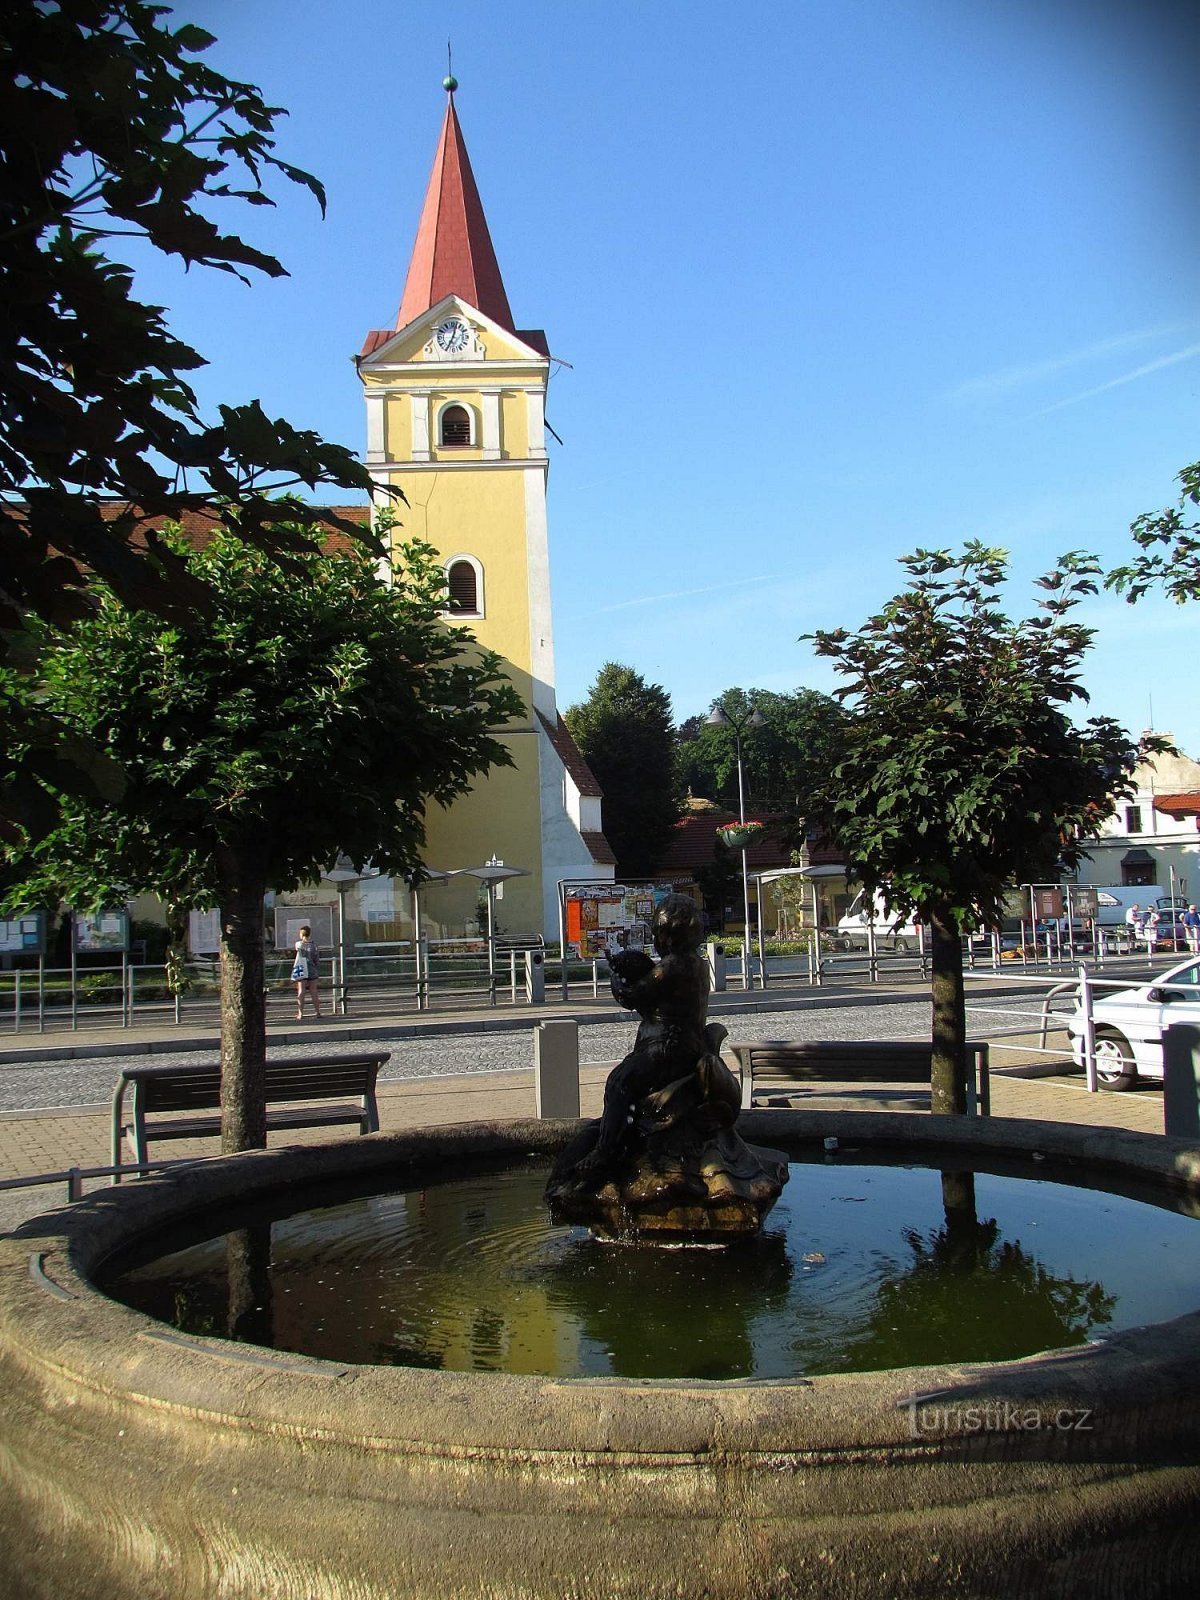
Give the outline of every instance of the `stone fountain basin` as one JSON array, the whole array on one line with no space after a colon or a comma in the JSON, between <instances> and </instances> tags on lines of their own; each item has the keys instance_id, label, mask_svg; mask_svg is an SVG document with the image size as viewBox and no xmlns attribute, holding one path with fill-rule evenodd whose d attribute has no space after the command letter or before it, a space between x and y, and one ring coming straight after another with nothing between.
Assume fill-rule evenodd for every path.
<instances>
[{"instance_id":1,"label":"stone fountain basin","mask_svg":"<svg viewBox=\"0 0 1200 1600\"><path fill-rule=\"evenodd\" d=\"M1178 1594L1200 1579L1200 1313L1025 1361L742 1382L571 1380L344 1365L179 1333L96 1292L89 1276L114 1249L167 1222L231 1200L375 1173L399 1186L468 1155L555 1153L579 1124L520 1121L383 1135L213 1160L109 1190L31 1222L0 1244L0 1562L8 1597L264 1600L404 1600L496 1596L566 1600L781 1600L794 1596ZM1200 1205L1200 1150L1187 1141L1059 1124L858 1112L746 1112L737 1126L749 1141L793 1147L831 1135L865 1153L885 1149L936 1165L996 1157L1076 1163L1081 1182L1162 1186Z\"/></svg>"}]
</instances>

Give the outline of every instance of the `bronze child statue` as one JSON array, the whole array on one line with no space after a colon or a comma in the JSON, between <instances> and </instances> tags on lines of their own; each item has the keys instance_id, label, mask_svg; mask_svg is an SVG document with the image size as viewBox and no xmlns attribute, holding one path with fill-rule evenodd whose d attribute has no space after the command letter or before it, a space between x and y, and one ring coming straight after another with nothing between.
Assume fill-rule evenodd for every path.
<instances>
[{"instance_id":1,"label":"bronze child statue","mask_svg":"<svg viewBox=\"0 0 1200 1600\"><path fill-rule=\"evenodd\" d=\"M708 966L699 950L703 930L697 906L687 895L671 894L658 905L652 921L652 939L661 960L656 964L641 951L622 951L610 956L612 992L619 1003L642 1016L633 1049L607 1078L599 1139L579 1170L592 1172L608 1164L624 1143L634 1108L649 1096L693 1072L713 1077L712 1058L730 1080L724 1098L732 1114L719 1120L733 1122L740 1100L731 1076L718 1060L725 1029L706 1027L709 986Z\"/></svg>"},{"instance_id":2,"label":"bronze child statue","mask_svg":"<svg viewBox=\"0 0 1200 1600\"><path fill-rule=\"evenodd\" d=\"M775 1152L751 1150L732 1131L740 1106L740 1086L718 1054L727 1030L706 1021L709 989L708 965L700 952L702 926L698 909L687 895L671 894L656 908L651 927L658 963L639 950L611 955L613 997L642 1016L632 1050L607 1078L602 1118L586 1127L559 1157L546 1191L552 1214L560 1220L581 1221L606 1234L724 1234L756 1231L785 1180L786 1160Z\"/></svg>"}]
</instances>

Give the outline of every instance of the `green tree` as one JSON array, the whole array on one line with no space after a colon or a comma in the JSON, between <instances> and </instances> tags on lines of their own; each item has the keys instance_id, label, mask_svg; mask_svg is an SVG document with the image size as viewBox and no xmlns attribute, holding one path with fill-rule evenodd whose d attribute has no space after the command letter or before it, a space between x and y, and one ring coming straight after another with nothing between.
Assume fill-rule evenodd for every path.
<instances>
[{"instance_id":1,"label":"green tree","mask_svg":"<svg viewBox=\"0 0 1200 1600\"><path fill-rule=\"evenodd\" d=\"M933 1110L960 1113L966 1109L965 1019L961 935L974 925L999 926L1006 887L1016 880L1051 876L1058 864L1073 865L1128 787L1140 750L1113 720L1100 717L1075 727L1062 707L1085 696L1077 671L1094 633L1070 616L1082 597L1096 592L1094 560L1069 553L1038 584L1045 592L1034 616L1013 622L999 610L998 593L1007 575L1006 554L972 540L961 553L919 550L901 561L913 581L855 633L835 629L807 635L846 681L838 693L851 707L840 733L842 752L815 801L816 818L836 837L867 888L881 890L891 908L918 914L932 929Z\"/></svg>"},{"instance_id":2,"label":"green tree","mask_svg":"<svg viewBox=\"0 0 1200 1600\"><path fill-rule=\"evenodd\" d=\"M168 536L170 551L214 597L205 629L192 633L122 604L106 587L96 586L97 611L67 634L49 637L39 692L63 725L113 757L131 776L124 798L112 806L63 794L61 824L43 839L9 847L9 907L66 901L81 906L151 890L179 905L218 905L221 913L223 1148L236 1151L265 1143L263 901L266 889L294 889L342 854L406 877L419 873L427 803L448 804L491 766L511 763L492 729L523 710L495 655L475 649L469 633L443 626L444 575L430 547L414 543L401 549L390 584L359 554L310 555L304 583L283 583L270 556L220 532L202 551Z\"/></svg>"},{"instance_id":3,"label":"green tree","mask_svg":"<svg viewBox=\"0 0 1200 1600\"><path fill-rule=\"evenodd\" d=\"M836 758L842 711L833 697L806 688L790 693L732 688L717 698L735 720L743 720L754 706L762 715L766 724L747 733L742 742L746 803L749 810L804 817L809 794ZM737 783L735 734L731 726L713 726L699 717L687 719L678 729L678 781L681 789L705 798L723 801L736 811Z\"/></svg>"},{"instance_id":4,"label":"green tree","mask_svg":"<svg viewBox=\"0 0 1200 1600\"><path fill-rule=\"evenodd\" d=\"M616 856L619 877L638 880L656 871L665 856L680 812L675 789L675 760L670 697L660 685L650 684L633 669L610 661L602 667L585 701L568 709L563 717L577 745L602 788L605 833Z\"/></svg>"},{"instance_id":5,"label":"green tree","mask_svg":"<svg viewBox=\"0 0 1200 1600\"><path fill-rule=\"evenodd\" d=\"M96 576L120 599L186 627L200 627L213 601L187 562L155 530L163 519L206 510L287 567L287 582L303 582L301 555L328 526L331 515L292 493L321 484L368 492L369 476L349 451L266 415L257 401L220 407L217 419L203 418L188 379L204 358L169 332L161 308L134 299L132 270L108 252L129 238L178 258L185 266L278 277L285 271L274 257L218 227L207 213L215 205L271 206L270 178L301 184L325 207L320 183L274 154L274 126L281 114L252 85L227 79L198 59L214 39L195 25L170 26L168 8L138 0L30 0L4 6L0 26L0 174L0 515L0 658L21 673L36 672L29 614L66 627L89 614L88 584ZM70 745L5 678L0 693L8 744L25 750L22 767L0 806L0 828L43 828L54 822L45 791L67 784L114 797L122 776L83 744ZM346 522L350 537L372 541L363 528Z\"/></svg>"},{"instance_id":6,"label":"green tree","mask_svg":"<svg viewBox=\"0 0 1200 1600\"><path fill-rule=\"evenodd\" d=\"M1183 490L1176 506L1139 516L1130 527L1140 553L1128 564L1115 569L1104 579L1106 587L1125 593L1131 604L1141 598L1150 588L1160 586L1171 599L1180 604L1200 598L1200 520L1187 521L1190 507L1200 506L1200 461L1183 468L1177 476Z\"/></svg>"}]
</instances>

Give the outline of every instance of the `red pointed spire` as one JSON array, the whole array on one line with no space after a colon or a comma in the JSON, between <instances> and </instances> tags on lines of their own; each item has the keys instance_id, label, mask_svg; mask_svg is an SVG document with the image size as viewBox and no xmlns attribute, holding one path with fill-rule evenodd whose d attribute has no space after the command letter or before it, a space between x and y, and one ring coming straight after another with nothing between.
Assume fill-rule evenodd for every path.
<instances>
[{"instance_id":1,"label":"red pointed spire","mask_svg":"<svg viewBox=\"0 0 1200 1600\"><path fill-rule=\"evenodd\" d=\"M449 98L395 328L405 327L452 292L499 324L514 332L512 315L455 109L452 77L445 80Z\"/></svg>"}]
</instances>

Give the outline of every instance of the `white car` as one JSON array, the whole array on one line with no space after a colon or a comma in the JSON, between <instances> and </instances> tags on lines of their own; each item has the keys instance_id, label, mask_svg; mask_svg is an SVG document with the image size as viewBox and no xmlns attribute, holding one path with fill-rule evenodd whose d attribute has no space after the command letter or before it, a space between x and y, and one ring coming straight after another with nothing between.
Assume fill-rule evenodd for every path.
<instances>
[{"instance_id":1,"label":"white car","mask_svg":"<svg viewBox=\"0 0 1200 1600\"><path fill-rule=\"evenodd\" d=\"M1097 1077L1101 1087L1110 1090L1130 1089L1141 1078L1163 1080L1162 1030L1176 1022L1200 1025L1200 961L1195 956L1140 987L1114 992L1093 1001ZM1080 1007L1067 1023L1075 1064L1083 1066L1083 1013Z\"/></svg>"}]
</instances>

